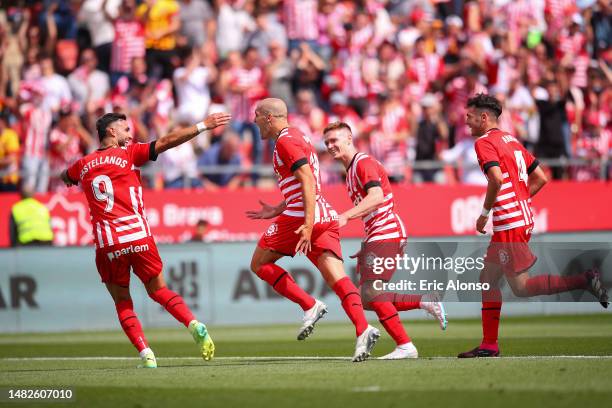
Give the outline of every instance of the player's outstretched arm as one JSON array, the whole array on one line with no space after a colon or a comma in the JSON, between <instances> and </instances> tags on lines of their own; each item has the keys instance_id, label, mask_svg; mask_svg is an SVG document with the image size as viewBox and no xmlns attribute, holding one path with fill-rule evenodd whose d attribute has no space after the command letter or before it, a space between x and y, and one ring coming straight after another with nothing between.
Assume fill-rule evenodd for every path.
<instances>
[{"instance_id":1,"label":"player's outstretched arm","mask_svg":"<svg viewBox=\"0 0 612 408\"><path fill-rule=\"evenodd\" d=\"M539 165L528 175L528 183L530 198L536 195L548 181L548 179L544 172Z\"/></svg>"},{"instance_id":2,"label":"player's outstretched arm","mask_svg":"<svg viewBox=\"0 0 612 408\"><path fill-rule=\"evenodd\" d=\"M477 220L476 227L477 231L483 234L486 233L484 229L488 219L489 213L494 203L503 182L503 178L501 170L499 166L495 165L490 167L487 171L488 184L485 199L483 205L483 211Z\"/></svg>"},{"instance_id":3,"label":"player's outstretched arm","mask_svg":"<svg viewBox=\"0 0 612 408\"><path fill-rule=\"evenodd\" d=\"M219 126L227 125L231 119L231 115L226 113L215 113L208 116L204 121L192 126L177 129L156 140L155 145L155 151L157 155L167 150L189 141L200 133L207 130L211 130Z\"/></svg>"},{"instance_id":4,"label":"player's outstretched arm","mask_svg":"<svg viewBox=\"0 0 612 408\"><path fill-rule=\"evenodd\" d=\"M367 194L359 204L340 215L340 226L346 225L346 221L364 216L380 206L384 201L384 194L382 188L379 186L374 186L367 189Z\"/></svg>"}]
</instances>

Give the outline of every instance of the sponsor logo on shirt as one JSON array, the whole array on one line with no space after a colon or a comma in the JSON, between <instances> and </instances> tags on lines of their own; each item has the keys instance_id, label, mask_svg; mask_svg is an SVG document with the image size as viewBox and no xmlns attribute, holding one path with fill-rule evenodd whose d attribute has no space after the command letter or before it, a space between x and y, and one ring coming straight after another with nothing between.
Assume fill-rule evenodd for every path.
<instances>
[{"instance_id":1,"label":"sponsor logo on shirt","mask_svg":"<svg viewBox=\"0 0 612 408\"><path fill-rule=\"evenodd\" d=\"M147 251L149 250L149 244L143 244L141 245L131 245L128 247L109 252L108 251L107 255L110 261L118 258L124 255L132 253L137 253Z\"/></svg>"}]
</instances>

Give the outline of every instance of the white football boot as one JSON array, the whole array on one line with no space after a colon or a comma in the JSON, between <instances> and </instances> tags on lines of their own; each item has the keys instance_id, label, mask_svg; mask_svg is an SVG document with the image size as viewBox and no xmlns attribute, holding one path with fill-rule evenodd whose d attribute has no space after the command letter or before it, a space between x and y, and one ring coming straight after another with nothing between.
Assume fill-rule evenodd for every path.
<instances>
[{"instance_id":1,"label":"white football boot","mask_svg":"<svg viewBox=\"0 0 612 408\"><path fill-rule=\"evenodd\" d=\"M424 310L429 314L439 321L440 328L444 331L447 327L448 321L443 303L439 299L438 295L434 293L423 295L420 302L420 308Z\"/></svg>"},{"instance_id":2,"label":"white football boot","mask_svg":"<svg viewBox=\"0 0 612 408\"><path fill-rule=\"evenodd\" d=\"M327 307L322 301L316 300L314 306L308 310L304 312L303 323L298 333L297 340L305 340L313 332L316 322L322 318L327 312Z\"/></svg>"},{"instance_id":3,"label":"white football boot","mask_svg":"<svg viewBox=\"0 0 612 408\"><path fill-rule=\"evenodd\" d=\"M418 358L418 351L412 342L410 342L396 347L392 352L388 354L378 358L378 359L383 360L389 360L410 359L414 359Z\"/></svg>"},{"instance_id":4,"label":"white football boot","mask_svg":"<svg viewBox=\"0 0 612 408\"><path fill-rule=\"evenodd\" d=\"M379 330L372 326L368 325L366 329L361 335L357 337L355 351L352 362L358 362L365 361L369 357L371 352L380 336Z\"/></svg>"}]
</instances>

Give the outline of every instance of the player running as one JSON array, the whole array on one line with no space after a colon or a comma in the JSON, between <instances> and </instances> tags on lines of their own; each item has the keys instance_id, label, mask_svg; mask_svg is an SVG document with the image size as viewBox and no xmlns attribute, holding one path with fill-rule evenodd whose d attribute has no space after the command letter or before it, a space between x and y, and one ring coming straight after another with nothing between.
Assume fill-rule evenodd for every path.
<instances>
[{"instance_id":1,"label":"player running","mask_svg":"<svg viewBox=\"0 0 612 408\"><path fill-rule=\"evenodd\" d=\"M402 253L407 237L403 222L394 209L394 201L389 180L384 168L378 161L364 153L358 152L354 145L350 126L343 122L333 122L324 129L324 141L328 151L333 158L343 163L347 171L346 184L349 197L356 206L339 215L339 224L342 228L349 220L362 218L366 234L359 256L395 257L398 253ZM368 300L363 306L368 310L374 310L383 326L396 343L396 349L379 359L405 359L418 357L418 352L404 328L399 318L398 311L417 309L424 309L438 320L442 329L446 329L447 322L443 304L433 295L402 297L402 299L375 292L372 286L374 280L389 281L395 269L387 270L382 275L374 275L366 268L360 267L360 281L363 297ZM359 261L358 266L364 265Z\"/></svg>"},{"instance_id":2,"label":"player running","mask_svg":"<svg viewBox=\"0 0 612 408\"><path fill-rule=\"evenodd\" d=\"M308 138L300 131L289 126L287 119L287 108L283 100L270 98L260 101L255 110L255 122L259 128L263 139L272 139L276 141L273 156L273 165L284 200L278 206L271 206L260 201L261 210L247 212L248 217L254 219L266 219L278 217L262 236L253 254L251 268L256 275L269 284L281 295L299 305L304 311L303 324L298 333L297 340L304 340L312 333L315 323L327 313L327 305L311 296L298 286L289 273L274 263L280 258L302 253L318 268L326 282L338 296L346 313L355 326L357 338L353 362L366 360L380 335L379 330L367 324L359 291L344 272L339 236L338 215L321 194L318 157Z\"/></svg>"},{"instance_id":3,"label":"player running","mask_svg":"<svg viewBox=\"0 0 612 408\"><path fill-rule=\"evenodd\" d=\"M133 309L133 303L129 292L130 268L143 283L149 296L187 327L199 347L205 361L214 357L214 345L205 325L197 321L181 296L167 288L162 273L163 265L145 215L140 179L135 168L157 158L158 154L188 141L202 132L227 124L231 115L221 113L208 116L204 121L190 127L178 129L150 143L130 143L131 138L129 126L124 114L108 113L99 118L96 123L101 148L79 160L62 173L62 178L68 187L80 183L88 202L92 221L94 241L96 248L96 268L114 301L121 326L126 334L141 356L144 368L157 368L155 356L148 344L139 321Z\"/></svg>"},{"instance_id":4,"label":"player running","mask_svg":"<svg viewBox=\"0 0 612 408\"><path fill-rule=\"evenodd\" d=\"M501 293L497 286L503 274L515 295L521 297L548 295L578 289L585 289L594 295L605 309L608 305L608 296L597 270L590 270L578 275L568 276L542 275L531 277L527 272L537 260L528 246L534 224L530 205L531 199L546 183L547 179L536 158L513 136L497 128L497 122L502 110L500 102L492 96L479 94L467 101L467 115L466 122L476 140L475 147L479 163L488 180L488 184L482 212L476 223L476 229L483 234L490 213L493 213L493 234L485 259L485 265L479 280L491 284L491 289L482 292L482 316L483 338L482 343L472 350L459 354L458 358L499 357L498 336L499 320L502 303Z\"/></svg>"}]
</instances>

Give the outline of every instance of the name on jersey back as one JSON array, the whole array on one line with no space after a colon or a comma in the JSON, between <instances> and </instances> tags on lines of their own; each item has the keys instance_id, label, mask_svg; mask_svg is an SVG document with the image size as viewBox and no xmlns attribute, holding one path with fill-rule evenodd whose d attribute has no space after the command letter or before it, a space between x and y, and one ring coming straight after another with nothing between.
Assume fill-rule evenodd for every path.
<instances>
[{"instance_id":1,"label":"name on jersey back","mask_svg":"<svg viewBox=\"0 0 612 408\"><path fill-rule=\"evenodd\" d=\"M116 156L105 156L103 157L97 157L85 164L82 169L80 175L80 179L84 179L83 178L87 173L87 172L95 167L102 165L109 164L116 165L124 169L127 166L128 162L127 160Z\"/></svg>"}]
</instances>

